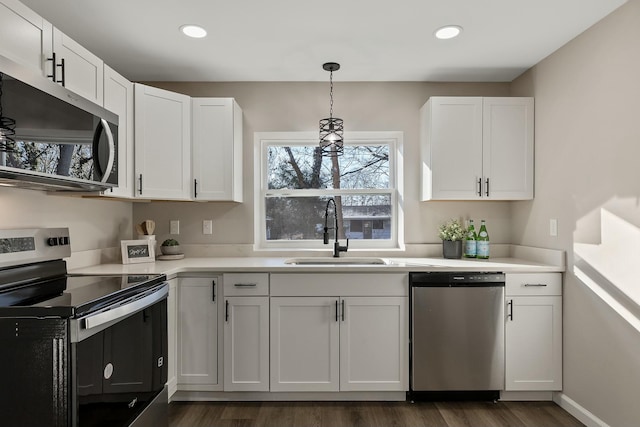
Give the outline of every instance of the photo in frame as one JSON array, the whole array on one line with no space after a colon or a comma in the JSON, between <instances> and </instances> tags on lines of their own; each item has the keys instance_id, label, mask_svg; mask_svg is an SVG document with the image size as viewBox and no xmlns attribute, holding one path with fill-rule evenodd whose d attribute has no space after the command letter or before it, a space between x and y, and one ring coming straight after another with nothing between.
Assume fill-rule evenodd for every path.
<instances>
[{"instance_id":1,"label":"photo in frame","mask_svg":"<svg viewBox=\"0 0 640 427\"><path fill-rule=\"evenodd\" d=\"M121 240L122 262L124 264L155 262L155 240Z\"/></svg>"}]
</instances>

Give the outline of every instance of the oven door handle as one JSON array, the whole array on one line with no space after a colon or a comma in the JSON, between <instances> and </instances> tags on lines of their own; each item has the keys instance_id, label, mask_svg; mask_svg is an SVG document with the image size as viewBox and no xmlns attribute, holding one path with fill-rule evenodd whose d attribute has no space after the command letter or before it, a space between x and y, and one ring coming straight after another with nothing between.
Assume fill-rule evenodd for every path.
<instances>
[{"instance_id":1,"label":"oven door handle","mask_svg":"<svg viewBox=\"0 0 640 427\"><path fill-rule=\"evenodd\" d=\"M144 309L167 297L169 291L169 287L168 283L164 283L161 287L157 287L153 289L124 301L120 305L92 315L82 318L84 326L83 329L88 330L125 317Z\"/></svg>"}]
</instances>

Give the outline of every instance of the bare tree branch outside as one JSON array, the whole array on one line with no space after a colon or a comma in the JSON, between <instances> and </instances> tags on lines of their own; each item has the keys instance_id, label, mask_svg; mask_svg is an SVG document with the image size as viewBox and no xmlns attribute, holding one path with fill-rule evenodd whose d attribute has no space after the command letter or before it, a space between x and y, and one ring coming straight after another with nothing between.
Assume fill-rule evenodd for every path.
<instances>
[{"instance_id":1,"label":"bare tree branch outside","mask_svg":"<svg viewBox=\"0 0 640 427\"><path fill-rule=\"evenodd\" d=\"M340 233L339 238L362 239L390 239L391 203L389 156L389 146L385 144L375 145L346 145L342 157L322 157L320 147L308 145L287 146L269 145L267 156L267 184L269 190L291 190L278 192L266 197L266 240L304 240L321 238L325 209L328 198L332 197L336 200L338 223ZM329 209L330 224L333 224L333 211Z\"/></svg>"}]
</instances>

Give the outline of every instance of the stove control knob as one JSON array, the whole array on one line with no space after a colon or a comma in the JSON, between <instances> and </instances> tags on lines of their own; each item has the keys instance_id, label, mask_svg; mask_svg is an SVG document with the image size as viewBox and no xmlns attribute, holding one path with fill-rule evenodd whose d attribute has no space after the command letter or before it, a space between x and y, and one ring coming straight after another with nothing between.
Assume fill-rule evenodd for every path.
<instances>
[{"instance_id":1,"label":"stove control knob","mask_svg":"<svg viewBox=\"0 0 640 427\"><path fill-rule=\"evenodd\" d=\"M51 237L47 239L47 244L50 246L57 246L58 244L58 239L55 237Z\"/></svg>"},{"instance_id":2,"label":"stove control knob","mask_svg":"<svg viewBox=\"0 0 640 427\"><path fill-rule=\"evenodd\" d=\"M69 237L67 236L63 236L58 239L60 245L69 245Z\"/></svg>"}]
</instances>

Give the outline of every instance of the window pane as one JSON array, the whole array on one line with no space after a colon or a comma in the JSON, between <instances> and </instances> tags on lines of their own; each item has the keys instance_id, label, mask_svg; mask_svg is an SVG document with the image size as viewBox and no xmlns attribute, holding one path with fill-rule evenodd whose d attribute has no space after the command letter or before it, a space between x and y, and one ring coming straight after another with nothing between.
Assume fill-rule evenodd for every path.
<instances>
[{"instance_id":1,"label":"window pane","mask_svg":"<svg viewBox=\"0 0 640 427\"><path fill-rule=\"evenodd\" d=\"M389 145L383 145L345 145L344 154L336 159L321 156L321 152L318 146L274 146L268 146L267 171L267 183L269 189L331 189L335 188L350 189L390 189L389 172Z\"/></svg>"},{"instance_id":2,"label":"window pane","mask_svg":"<svg viewBox=\"0 0 640 427\"><path fill-rule=\"evenodd\" d=\"M325 222L325 212L328 201L328 197L269 197L265 199L266 213L266 240L270 241L279 240L322 240ZM362 195L346 195L334 197L339 213L338 218L339 238L389 240L391 236L391 196L387 194L366 194ZM328 211L328 226L330 239L334 240L334 233L332 229L335 223L333 204L330 204Z\"/></svg>"}]
</instances>

